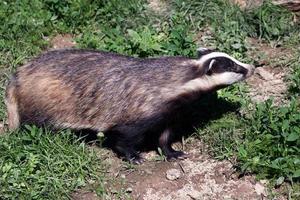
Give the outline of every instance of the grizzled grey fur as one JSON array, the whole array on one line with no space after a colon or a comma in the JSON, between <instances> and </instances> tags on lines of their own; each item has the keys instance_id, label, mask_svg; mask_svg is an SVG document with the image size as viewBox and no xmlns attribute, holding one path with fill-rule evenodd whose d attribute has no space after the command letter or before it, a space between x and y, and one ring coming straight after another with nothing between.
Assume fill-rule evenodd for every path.
<instances>
[{"instance_id":1,"label":"grizzled grey fur","mask_svg":"<svg viewBox=\"0 0 300 200\"><path fill-rule=\"evenodd\" d=\"M249 77L253 72L253 67L239 62L226 54L218 52L206 51L200 52L200 56L197 60L184 57L165 57L141 59L112 53L90 50L68 49L47 52L18 69L9 82L6 93L6 101L8 112L9 129L15 129L24 124L34 124L40 126L49 126L56 129L63 128L70 128L75 130L86 129L105 132L115 138L114 149L128 160L139 164L142 160L135 147L143 144L146 135L151 134L157 138L157 144L162 150L168 159L185 158L186 154L171 148L172 126L175 117L180 117L179 109L205 93L213 91Z\"/></svg>"}]
</instances>

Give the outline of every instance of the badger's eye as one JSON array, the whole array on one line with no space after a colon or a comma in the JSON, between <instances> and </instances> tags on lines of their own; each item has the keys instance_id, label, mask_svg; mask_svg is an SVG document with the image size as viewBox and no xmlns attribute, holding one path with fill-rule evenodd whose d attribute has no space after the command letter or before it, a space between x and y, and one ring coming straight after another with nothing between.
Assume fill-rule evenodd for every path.
<instances>
[{"instance_id":1,"label":"badger's eye","mask_svg":"<svg viewBox=\"0 0 300 200\"><path fill-rule=\"evenodd\" d=\"M238 69L238 65L236 63L232 62L232 71L236 72Z\"/></svg>"},{"instance_id":2,"label":"badger's eye","mask_svg":"<svg viewBox=\"0 0 300 200\"><path fill-rule=\"evenodd\" d=\"M210 75L208 76L212 75L213 72L212 69L210 69L207 71L207 75Z\"/></svg>"}]
</instances>

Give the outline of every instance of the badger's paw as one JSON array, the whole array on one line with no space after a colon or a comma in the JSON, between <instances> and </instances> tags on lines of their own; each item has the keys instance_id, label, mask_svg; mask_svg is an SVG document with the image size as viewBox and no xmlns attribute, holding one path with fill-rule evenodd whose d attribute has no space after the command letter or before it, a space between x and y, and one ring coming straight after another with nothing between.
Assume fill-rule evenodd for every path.
<instances>
[{"instance_id":1,"label":"badger's paw","mask_svg":"<svg viewBox=\"0 0 300 200\"><path fill-rule=\"evenodd\" d=\"M133 155L129 156L131 157L126 157L126 159L129 163L137 165L143 164L141 163L145 162L145 159L139 155L137 154Z\"/></svg>"},{"instance_id":2,"label":"badger's paw","mask_svg":"<svg viewBox=\"0 0 300 200\"><path fill-rule=\"evenodd\" d=\"M182 160L188 158L188 154L187 154L182 151L174 151L172 152L171 152L167 155L166 156L168 161L174 161L180 159L178 160Z\"/></svg>"},{"instance_id":3,"label":"badger's paw","mask_svg":"<svg viewBox=\"0 0 300 200\"><path fill-rule=\"evenodd\" d=\"M137 157L139 158L134 158L130 160L130 163L137 165L139 165L143 163L144 161L145 163L145 159L141 157Z\"/></svg>"}]
</instances>

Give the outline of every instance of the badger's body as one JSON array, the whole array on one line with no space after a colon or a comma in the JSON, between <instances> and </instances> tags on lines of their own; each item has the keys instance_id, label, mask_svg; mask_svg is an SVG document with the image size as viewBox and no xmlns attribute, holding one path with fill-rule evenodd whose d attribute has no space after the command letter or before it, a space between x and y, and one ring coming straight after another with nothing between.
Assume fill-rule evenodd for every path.
<instances>
[{"instance_id":1,"label":"badger's body","mask_svg":"<svg viewBox=\"0 0 300 200\"><path fill-rule=\"evenodd\" d=\"M176 151L171 148L172 124L177 116L181 114L177 112L182 107L200 96L204 93L209 92L243 79L251 74L253 70L249 65L238 63L244 65L240 69L229 76L227 71L212 71L214 63L212 59L216 58L209 53L197 59L192 59L181 57L167 57L143 59L129 57L113 53L87 50L60 50L48 52L19 68L10 81L6 93L6 101L8 112L9 129L14 129L23 124L35 124L40 126L45 125L55 128L88 129L106 132L116 138L115 149L129 160L140 163L141 159L136 151L136 146L142 143L147 134L158 134L158 144L169 159L185 157L184 153ZM224 54L226 59L234 59L228 56Z\"/></svg>"}]
</instances>

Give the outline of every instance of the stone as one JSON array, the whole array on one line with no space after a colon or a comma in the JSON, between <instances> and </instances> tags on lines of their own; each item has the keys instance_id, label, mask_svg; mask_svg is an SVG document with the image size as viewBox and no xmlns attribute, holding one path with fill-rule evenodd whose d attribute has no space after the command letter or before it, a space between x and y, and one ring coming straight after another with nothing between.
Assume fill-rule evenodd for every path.
<instances>
[{"instance_id":1,"label":"stone","mask_svg":"<svg viewBox=\"0 0 300 200\"><path fill-rule=\"evenodd\" d=\"M172 180L172 181L177 179L180 178L181 174L180 170L176 169L169 169L166 173L166 177L168 180Z\"/></svg>"}]
</instances>

